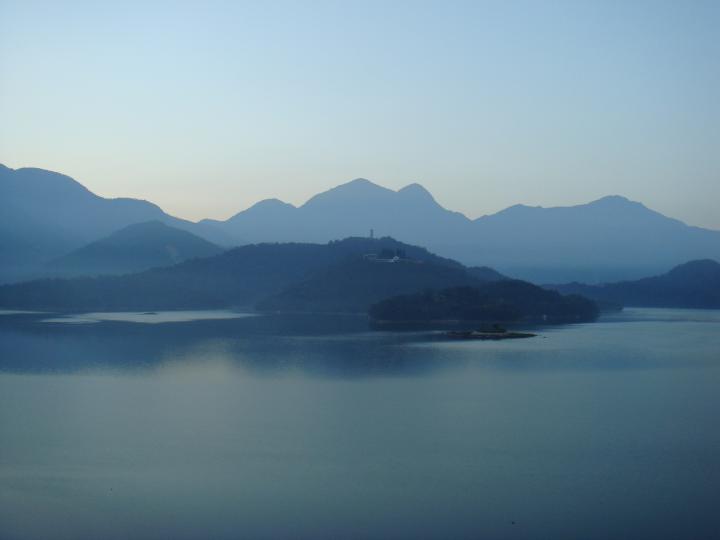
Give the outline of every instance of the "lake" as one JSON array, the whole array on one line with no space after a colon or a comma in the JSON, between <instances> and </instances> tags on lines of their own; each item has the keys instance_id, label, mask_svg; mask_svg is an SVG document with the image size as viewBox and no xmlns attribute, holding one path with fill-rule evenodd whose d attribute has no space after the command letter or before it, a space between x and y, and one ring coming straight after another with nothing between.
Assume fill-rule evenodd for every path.
<instances>
[{"instance_id":1,"label":"lake","mask_svg":"<svg viewBox=\"0 0 720 540\"><path fill-rule=\"evenodd\" d=\"M245 316L229 313L154 313L70 316L17 312L0 314L0 539L34 539L435 538L527 539L718 538L720 487L720 311L630 309L593 323L540 329L536 338L495 342L448 341L433 332L371 332L364 317Z\"/></svg>"}]
</instances>

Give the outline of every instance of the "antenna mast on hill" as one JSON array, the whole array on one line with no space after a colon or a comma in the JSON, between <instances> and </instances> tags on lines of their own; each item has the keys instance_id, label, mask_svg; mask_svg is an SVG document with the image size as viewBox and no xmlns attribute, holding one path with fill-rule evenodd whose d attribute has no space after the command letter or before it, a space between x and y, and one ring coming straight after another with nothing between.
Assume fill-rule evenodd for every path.
<instances>
[{"instance_id":1,"label":"antenna mast on hill","mask_svg":"<svg viewBox=\"0 0 720 540\"><path fill-rule=\"evenodd\" d=\"M370 239L374 239L374 229L371 228L370 231Z\"/></svg>"}]
</instances>

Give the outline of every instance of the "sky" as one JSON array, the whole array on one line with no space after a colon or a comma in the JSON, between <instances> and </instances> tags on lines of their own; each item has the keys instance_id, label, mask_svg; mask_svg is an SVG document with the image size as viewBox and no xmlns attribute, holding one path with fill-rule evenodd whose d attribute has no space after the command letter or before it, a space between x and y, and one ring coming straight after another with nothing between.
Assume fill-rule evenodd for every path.
<instances>
[{"instance_id":1,"label":"sky","mask_svg":"<svg viewBox=\"0 0 720 540\"><path fill-rule=\"evenodd\" d=\"M275 197L298 205L319 192L360 176L393 189L419 181L446 207L474 218L516 204L559 206L583 203L610 194L620 194L693 225L720 228L720 1L501 1L497 2L349 1L238 2L202 1L45 2L0 0L0 162L11 167L37 166L70 175L101 196L144 198L179 217L224 219L262 199Z\"/></svg>"}]
</instances>

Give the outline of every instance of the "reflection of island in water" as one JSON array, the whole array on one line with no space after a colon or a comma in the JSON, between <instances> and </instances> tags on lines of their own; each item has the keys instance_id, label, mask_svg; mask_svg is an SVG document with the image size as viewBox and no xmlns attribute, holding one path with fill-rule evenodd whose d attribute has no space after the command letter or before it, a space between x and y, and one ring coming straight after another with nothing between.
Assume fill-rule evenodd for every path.
<instances>
[{"instance_id":1,"label":"reflection of island in water","mask_svg":"<svg viewBox=\"0 0 720 540\"><path fill-rule=\"evenodd\" d=\"M526 332L509 331L497 324L490 327L482 327L476 330L461 331L457 330L452 330L445 333L445 336L452 339L471 340L479 340L484 341L491 340L495 341L500 340L529 338L538 336L537 334Z\"/></svg>"},{"instance_id":2,"label":"reflection of island in water","mask_svg":"<svg viewBox=\"0 0 720 540\"><path fill-rule=\"evenodd\" d=\"M134 370L152 369L166 363L190 359L201 362L209 358L221 358L253 372L270 373L293 369L319 376L355 377L381 373L390 374L416 373L429 369L438 369L441 364L431 350L408 350L396 345L438 338L435 333L392 333L368 331L367 317L359 315L304 315L230 316L231 312L191 312L196 318L190 322L166 322L159 324L147 319L187 319L187 313L159 312L154 316L139 313L127 314L90 314L48 317L46 313L5 316L0 319L0 372L74 372L103 367Z\"/></svg>"},{"instance_id":3,"label":"reflection of island in water","mask_svg":"<svg viewBox=\"0 0 720 540\"><path fill-rule=\"evenodd\" d=\"M47 323L69 323L73 324L96 323L105 321L128 322L154 324L181 322L192 322L202 320L213 320L234 319L255 316L251 313L242 313L229 310L204 310L200 311L182 310L173 311L127 312L97 312L65 315L48 318L41 321Z\"/></svg>"},{"instance_id":4,"label":"reflection of island in water","mask_svg":"<svg viewBox=\"0 0 720 540\"><path fill-rule=\"evenodd\" d=\"M708 326L696 323L719 323L717 312L657 309L630 309L625 312L603 315L599 322L579 325L538 327L531 332L539 332L548 339L485 341L448 338L443 331L369 331L367 317L358 315L269 315L235 318L206 319L214 312L204 312L204 320L155 324L109 321L86 324L45 323L48 313L0 314L0 373L71 373L89 371L152 371L164 366L186 363L207 366L213 362L225 363L251 375L280 376L295 374L325 378L345 378L422 376L457 369L471 362L480 362L483 367L505 371L576 369L623 369L636 364L643 369L665 364L664 354L657 354L650 362L643 351L649 345L638 338L638 329L646 325L653 329L671 322L701 331ZM707 347L700 337L696 348L688 338L682 349L682 358L704 359ZM677 343L653 330L652 347L660 351L677 348ZM608 328L612 328L614 347L631 351L625 355L606 355ZM156 312L159 318L167 316L162 312ZM569 357L562 351L574 351Z\"/></svg>"}]
</instances>

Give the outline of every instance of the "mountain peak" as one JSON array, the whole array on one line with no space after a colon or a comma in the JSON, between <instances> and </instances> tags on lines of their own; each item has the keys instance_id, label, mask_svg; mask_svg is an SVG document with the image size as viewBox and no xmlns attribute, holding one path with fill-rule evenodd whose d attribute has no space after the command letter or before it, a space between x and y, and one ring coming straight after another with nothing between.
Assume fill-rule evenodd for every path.
<instances>
[{"instance_id":1,"label":"mountain peak","mask_svg":"<svg viewBox=\"0 0 720 540\"><path fill-rule=\"evenodd\" d=\"M640 203L632 200L620 195L608 195L587 203L588 206L620 207L637 206L644 206Z\"/></svg>"},{"instance_id":2,"label":"mountain peak","mask_svg":"<svg viewBox=\"0 0 720 540\"><path fill-rule=\"evenodd\" d=\"M48 263L47 268L57 274L68 276L79 275L120 274L145 270L154 267L171 265L191 258L212 256L221 252L221 248L187 231L176 228L158 220L150 220L129 225L112 233L108 237L101 238Z\"/></svg>"},{"instance_id":3,"label":"mountain peak","mask_svg":"<svg viewBox=\"0 0 720 540\"><path fill-rule=\"evenodd\" d=\"M347 191L351 190L354 192L361 192L382 191L384 192L391 191L365 178L360 177L339 185L325 192L326 193L337 191Z\"/></svg>"},{"instance_id":4,"label":"mountain peak","mask_svg":"<svg viewBox=\"0 0 720 540\"><path fill-rule=\"evenodd\" d=\"M307 201L303 206L305 208L311 208L320 205L330 205L338 203L353 203L361 199L368 200L375 200L394 193L393 191L378 185L364 178L357 178L349 182L342 184L316 195Z\"/></svg>"},{"instance_id":5,"label":"mountain peak","mask_svg":"<svg viewBox=\"0 0 720 540\"><path fill-rule=\"evenodd\" d=\"M701 259L697 260L693 260L677 266L670 270L667 275L675 277L682 277L688 279L708 279L712 276L714 276L716 280L720 273L720 263L712 259Z\"/></svg>"},{"instance_id":6,"label":"mountain peak","mask_svg":"<svg viewBox=\"0 0 720 540\"><path fill-rule=\"evenodd\" d=\"M288 203L276 198L268 198L260 201L251 206L248 210L257 209L280 209L295 208L292 204Z\"/></svg>"},{"instance_id":7,"label":"mountain peak","mask_svg":"<svg viewBox=\"0 0 720 540\"><path fill-rule=\"evenodd\" d=\"M516 204L503 209L496 213L489 216L484 216L477 219L479 220L485 218L496 216L515 216L519 214L526 214L534 210L542 210L543 208L539 206L535 206L535 207L522 204Z\"/></svg>"},{"instance_id":8,"label":"mountain peak","mask_svg":"<svg viewBox=\"0 0 720 540\"><path fill-rule=\"evenodd\" d=\"M435 202L434 198L430 192L424 187L418 183L412 183L398 190L398 194L409 196L417 199L421 199L430 201Z\"/></svg>"},{"instance_id":9,"label":"mountain peak","mask_svg":"<svg viewBox=\"0 0 720 540\"><path fill-rule=\"evenodd\" d=\"M0 172L15 189L19 189L26 193L30 192L56 201L58 197L89 197L99 198L94 194L78 181L66 175L52 171L31 167L26 167L15 169L3 166Z\"/></svg>"},{"instance_id":10,"label":"mountain peak","mask_svg":"<svg viewBox=\"0 0 720 540\"><path fill-rule=\"evenodd\" d=\"M158 219L144 221L135 223L126 226L113 232L109 236L100 239L88 245L107 243L113 241L119 241L135 243L151 242L158 238L169 239L175 239L179 238L184 239L192 238L196 242L208 245L212 244L188 231L180 229Z\"/></svg>"},{"instance_id":11,"label":"mountain peak","mask_svg":"<svg viewBox=\"0 0 720 540\"><path fill-rule=\"evenodd\" d=\"M236 214L227 220L227 222L242 222L243 220L256 218L263 215L265 219L275 220L280 219L296 209L294 205L287 203L276 198L272 198L259 201L248 208Z\"/></svg>"},{"instance_id":12,"label":"mountain peak","mask_svg":"<svg viewBox=\"0 0 720 540\"><path fill-rule=\"evenodd\" d=\"M358 177L342 185L377 185L367 179L362 177Z\"/></svg>"}]
</instances>

